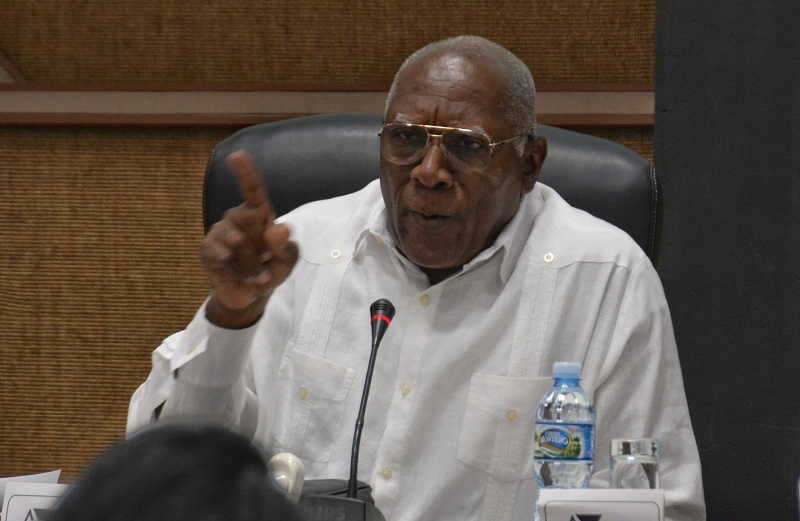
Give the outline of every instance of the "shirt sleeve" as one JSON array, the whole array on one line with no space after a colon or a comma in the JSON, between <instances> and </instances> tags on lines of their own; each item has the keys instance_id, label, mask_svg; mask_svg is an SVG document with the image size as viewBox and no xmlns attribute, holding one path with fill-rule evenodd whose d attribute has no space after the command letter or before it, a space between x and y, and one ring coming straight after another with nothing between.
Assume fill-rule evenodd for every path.
<instances>
[{"instance_id":1,"label":"shirt sleeve","mask_svg":"<svg viewBox=\"0 0 800 521\"><path fill-rule=\"evenodd\" d=\"M660 445L659 470L662 487L665 491L665 519L672 521L694 521L706 518L699 456L691 424L674 334L669 311L660 281L650 262L645 260L632 269L628 286L623 296L608 356L603 365L603 375L597 385L594 396L597 413L596 473L591 484L596 487L607 487L609 480L609 441L613 438L656 438Z\"/></svg>"},{"instance_id":2,"label":"shirt sleeve","mask_svg":"<svg viewBox=\"0 0 800 521\"><path fill-rule=\"evenodd\" d=\"M206 301L200 308L186 329L169 337L153 352L151 372L146 380L133 394L129 407L127 429L129 434L156 420L158 410L161 417L180 416L200 417L222 422L236 428L246 434L252 434L255 430L257 411L254 392L245 385L244 374L254 335L259 322L248 328L237 330L231 330L217 327L205 318Z\"/></svg>"}]
</instances>

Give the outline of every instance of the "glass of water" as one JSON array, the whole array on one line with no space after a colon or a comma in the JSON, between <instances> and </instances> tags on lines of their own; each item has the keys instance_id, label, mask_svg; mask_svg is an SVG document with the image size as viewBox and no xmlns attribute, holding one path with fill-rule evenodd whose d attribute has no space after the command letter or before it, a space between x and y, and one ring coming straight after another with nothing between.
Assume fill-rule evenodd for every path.
<instances>
[{"instance_id":1,"label":"glass of water","mask_svg":"<svg viewBox=\"0 0 800 521\"><path fill-rule=\"evenodd\" d=\"M659 448L658 441L651 438L643 439L612 439L610 443L610 488L645 489L655 489L660 488L658 468Z\"/></svg>"}]
</instances>

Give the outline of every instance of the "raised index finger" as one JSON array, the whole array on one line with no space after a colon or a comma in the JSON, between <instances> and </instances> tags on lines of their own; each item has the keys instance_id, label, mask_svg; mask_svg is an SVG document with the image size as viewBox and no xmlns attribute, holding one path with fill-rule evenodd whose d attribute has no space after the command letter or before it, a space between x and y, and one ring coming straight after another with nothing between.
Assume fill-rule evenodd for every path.
<instances>
[{"instance_id":1,"label":"raised index finger","mask_svg":"<svg viewBox=\"0 0 800 521\"><path fill-rule=\"evenodd\" d=\"M257 175L255 165L251 157L243 149L230 154L227 159L229 165L236 176L239 185L240 191L247 205L256 208L263 206L266 206L267 216L271 222L274 218L274 210L268 197L266 188Z\"/></svg>"}]
</instances>

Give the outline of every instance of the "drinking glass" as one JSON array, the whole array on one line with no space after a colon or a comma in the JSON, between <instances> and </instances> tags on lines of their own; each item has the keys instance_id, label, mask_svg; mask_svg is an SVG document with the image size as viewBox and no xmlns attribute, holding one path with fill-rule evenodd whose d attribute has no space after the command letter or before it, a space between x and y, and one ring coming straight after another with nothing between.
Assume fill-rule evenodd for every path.
<instances>
[{"instance_id":1,"label":"drinking glass","mask_svg":"<svg viewBox=\"0 0 800 521\"><path fill-rule=\"evenodd\" d=\"M659 445L657 440L650 438L641 439L612 439L610 443L610 488L645 489L655 489L660 488L658 468Z\"/></svg>"}]
</instances>

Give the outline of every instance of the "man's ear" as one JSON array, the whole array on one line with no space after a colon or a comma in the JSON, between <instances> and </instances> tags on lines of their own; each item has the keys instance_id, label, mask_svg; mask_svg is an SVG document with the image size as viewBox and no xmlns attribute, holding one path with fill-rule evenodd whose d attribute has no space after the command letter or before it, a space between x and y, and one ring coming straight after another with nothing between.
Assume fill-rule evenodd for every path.
<instances>
[{"instance_id":1,"label":"man's ear","mask_svg":"<svg viewBox=\"0 0 800 521\"><path fill-rule=\"evenodd\" d=\"M538 179L541 169L547 155L547 143L544 137L534 137L533 139L529 139L526 145L523 159L525 162L523 174L523 188L526 193L530 192Z\"/></svg>"}]
</instances>

